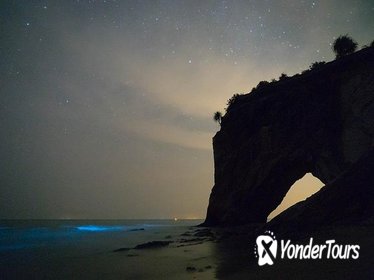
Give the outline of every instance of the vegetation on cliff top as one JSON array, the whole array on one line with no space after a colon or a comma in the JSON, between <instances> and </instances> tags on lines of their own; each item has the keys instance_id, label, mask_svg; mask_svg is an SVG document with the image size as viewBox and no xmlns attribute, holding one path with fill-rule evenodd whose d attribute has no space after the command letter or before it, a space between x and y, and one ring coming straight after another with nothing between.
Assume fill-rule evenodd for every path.
<instances>
[{"instance_id":1,"label":"vegetation on cliff top","mask_svg":"<svg viewBox=\"0 0 374 280\"><path fill-rule=\"evenodd\" d=\"M343 36L339 36L334 42L332 48L335 54L337 59L349 54L350 54L356 51L358 44L352 38L347 35L341 35Z\"/></svg>"},{"instance_id":2,"label":"vegetation on cliff top","mask_svg":"<svg viewBox=\"0 0 374 280\"><path fill-rule=\"evenodd\" d=\"M218 123L221 124L222 114L222 113L218 111L216 112L215 112L213 116L213 120Z\"/></svg>"},{"instance_id":3,"label":"vegetation on cliff top","mask_svg":"<svg viewBox=\"0 0 374 280\"><path fill-rule=\"evenodd\" d=\"M342 35L335 39L334 43L332 45L332 49L336 55L336 59L339 59L347 55L354 53L357 49L358 45L356 41L352 38L346 34L347 35ZM277 81L276 79L272 79L271 82L265 81L260 81L255 88L250 91L250 94L260 91L267 88L271 84L284 81L290 78L286 73L282 73ZM300 74L304 74L310 71L317 70L324 66L327 63L324 61L317 62L313 62L309 67L310 68L305 70ZM227 107L225 108L226 114L236 102L241 95L244 95L244 93L241 94L237 93L227 100ZM214 113L213 118L214 121L220 124L225 115L218 111ZM374 48L374 39L369 46L366 45L361 48ZM300 75L299 73L295 75Z\"/></svg>"}]
</instances>

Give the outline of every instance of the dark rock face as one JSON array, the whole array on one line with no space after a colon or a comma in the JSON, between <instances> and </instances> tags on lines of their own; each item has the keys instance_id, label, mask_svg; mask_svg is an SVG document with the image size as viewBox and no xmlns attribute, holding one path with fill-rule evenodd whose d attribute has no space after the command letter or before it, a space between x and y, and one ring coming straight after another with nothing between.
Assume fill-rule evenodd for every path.
<instances>
[{"instance_id":1,"label":"dark rock face","mask_svg":"<svg viewBox=\"0 0 374 280\"><path fill-rule=\"evenodd\" d=\"M207 215L204 225L211 226L241 225L256 222L266 222L267 217L280 203L294 182L310 172L326 184L330 183L355 163L359 158L373 147L374 135L374 48L368 48L354 54L332 62L304 74L266 85L251 94L239 96L222 119L221 129L213 139L215 171L215 184L210 197Z\"/></svg>"}]
</instances>

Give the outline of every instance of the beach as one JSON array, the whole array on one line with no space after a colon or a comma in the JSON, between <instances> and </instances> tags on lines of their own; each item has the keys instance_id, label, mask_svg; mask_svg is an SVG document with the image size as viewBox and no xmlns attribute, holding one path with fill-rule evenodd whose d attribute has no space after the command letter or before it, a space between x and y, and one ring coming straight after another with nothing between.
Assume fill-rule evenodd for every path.
<instances>
[{"instance_id":1,"label":"beach","mask_svg":"<svg viewBox=\"0 0 374 280\"><path fill-rule=\"evenodd\" d=\"M361 245L360 259L356 260L279 260L272 266L258 267L254 252L255 237L254 232L259 229L260 225L223 229L216 229L196 227L202 220L129 220L95 221L20 221L2 222L0 230L0 279L7 279L269 279L276 275L280 275L281 279L314 279L319 278L337 279L343 276L347 279L354 279L358 274L364 279L369 278L372 273L370 249L374 247L372 238L374 231L374 226L336 227L313 233L314 237L318 240L333 238L342 243L357 243ZM299 243L308 243L307 237L299 236Z\"/></svg>"}]
</instances>

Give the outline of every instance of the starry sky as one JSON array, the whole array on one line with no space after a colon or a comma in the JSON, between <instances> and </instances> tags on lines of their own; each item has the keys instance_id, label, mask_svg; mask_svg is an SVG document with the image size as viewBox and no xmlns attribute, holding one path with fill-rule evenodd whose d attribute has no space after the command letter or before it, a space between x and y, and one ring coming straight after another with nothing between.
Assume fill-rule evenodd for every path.
<instances>
[{"instance_id":1,"label":"starry sky","mask_svg":"<svg viewBox=\"0 0 374 280\"><path fill-rule=\"evenodd\" d=\"M260 81L279 77L282 72L292 75L307 69L312 62L334 59L331 44L338 35L349 33L361 46L374 40L374 2L337 0L319 1L165 1L5 1L0 4L0 218L204 218L213 181L213 160L211 139L219 128L212 120L213 112L224 109L227 99L235 93L249 92ZM309 177L310 187L306 182L300 189L298 198L317 184Z\"/></svg>"}]
</instances>

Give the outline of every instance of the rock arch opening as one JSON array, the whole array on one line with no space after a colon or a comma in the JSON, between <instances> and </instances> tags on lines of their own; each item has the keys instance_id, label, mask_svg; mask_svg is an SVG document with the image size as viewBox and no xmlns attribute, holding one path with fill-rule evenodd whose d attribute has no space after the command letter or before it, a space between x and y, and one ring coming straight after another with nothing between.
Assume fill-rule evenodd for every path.
<instances>
[{"instance_id":1,"label":"rock arch opening","mask_svg":"<svg viewBox=\"0 0 374 280\"><path fill-rule=\"evenodd\" d=\"M304 200L320 190L324 185L319 179L315 177L310 173L306 173L303 177L295 182L288 191L282 201L268 216L267 220L269 221L287 209L300 201Z\"/></svg>"}]
</instances>

